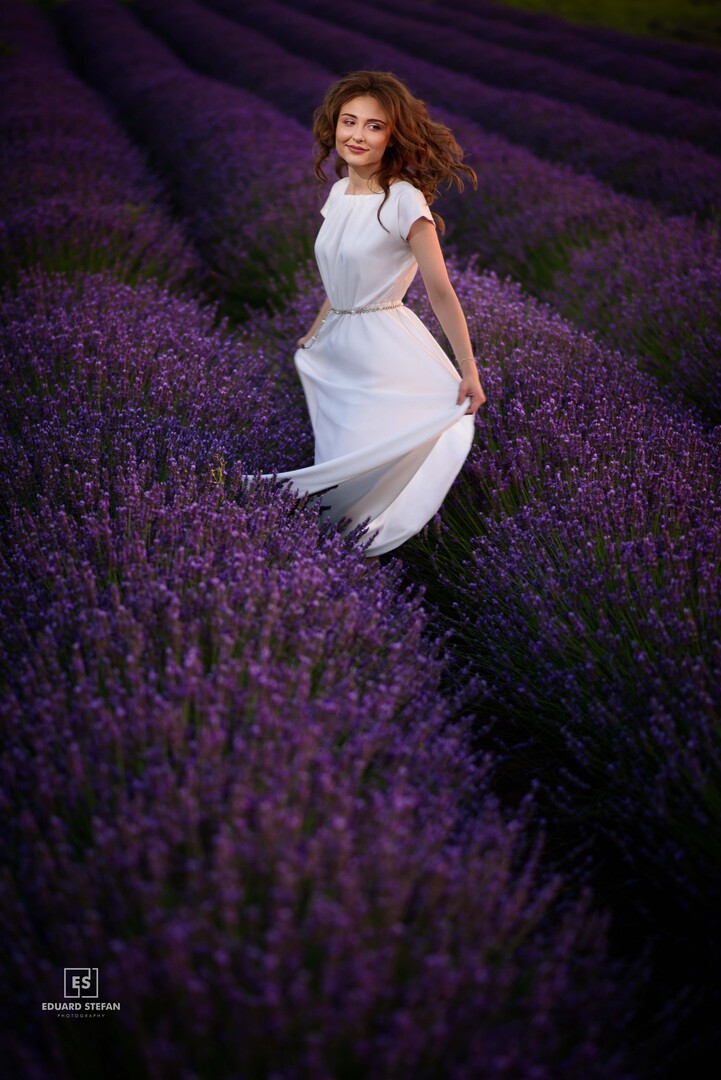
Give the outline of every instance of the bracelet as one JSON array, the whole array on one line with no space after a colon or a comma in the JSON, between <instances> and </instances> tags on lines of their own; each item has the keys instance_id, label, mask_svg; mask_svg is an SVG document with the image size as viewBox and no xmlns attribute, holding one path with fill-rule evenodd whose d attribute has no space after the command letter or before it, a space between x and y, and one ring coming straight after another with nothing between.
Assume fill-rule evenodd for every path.
<instances>
[{"instance_id":1,"label":"bracelet","mask_svg":"<svg viewBox=\"0 0 721 1080\"><path fill-rule=\"evenodd\" d=\"M456 359L456 364L460 365L464 363L476 363L476 357L472 356L467 358Z\"/></svg>"}]
</instances>

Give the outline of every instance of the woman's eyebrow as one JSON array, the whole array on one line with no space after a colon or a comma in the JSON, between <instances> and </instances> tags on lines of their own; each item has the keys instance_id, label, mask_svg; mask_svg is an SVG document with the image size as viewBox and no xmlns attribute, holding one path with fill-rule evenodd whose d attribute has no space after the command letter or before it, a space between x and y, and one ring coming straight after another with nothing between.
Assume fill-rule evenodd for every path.
<instances>
[{"instance_id":1,"label":"woman's eyebrow","mask_svg":"<svg viewBox=\"0 0 721 1080\"><path fill-rule=\"evenodd\" d=\"M379 123L387 126L386 122L379 119L369 118L368 122ZM340 115L347 116L354 119L359 119L356 115L348 112L344 112Z\"/></svg>"}]
</instances>

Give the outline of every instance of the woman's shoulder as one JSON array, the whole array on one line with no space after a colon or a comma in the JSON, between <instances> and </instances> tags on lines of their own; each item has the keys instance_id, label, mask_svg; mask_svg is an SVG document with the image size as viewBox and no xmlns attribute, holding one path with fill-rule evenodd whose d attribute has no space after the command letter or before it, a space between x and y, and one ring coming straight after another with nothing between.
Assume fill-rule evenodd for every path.
<instances>
[{"instance_id":1,"label":"woman's shoulder","mask_svg":"<svg viewBox=\"0 0 721 1080\"><path fill-rule=\"evenodd\" d=\"M347 176L343 176L331 184L330 188L326 189L328 199L334 198L344 193L348 185L349 179Z\"/></svg>"},{"instance_id":2,"label":"woman's shoulder","mask_svg":"<svg viewBox=\"0 0 721 1080\"><path fill-rule=\"evenodd\" d=\"M396 179L391 184L389 189L391 194L395 194L396 197L405 196L415 197L415 193L422 194L421 190L411 182L404 179Z\"/></svg>"},{"instance_id":3,"label":"woman's shoulder","mask_svg":"<svg viewBox=\"0 0 721 1080\"><path fill-rule=\"evenodd\" d=\"M409 180L398 178L393 181L391 185L391 189L404 190L421 190Z\"/></svg>"},{"instance_id":4,"label":"woman's shoulder","mask_svg":"<svg viewBox=\"0 0 721 1080\"><path fill-rule=\"evenodd\" d=\"M411 227L418 218L423 217L434 223L434 219L425 195L422 190L411 182L406 180L399 180L391 188L391 192L395 187L397 191L395 202L399 234L403 240L407 241Z\"/></svg>"},{"instance_id":5,"label":"woman's shoulder","mask_svg":"<svg viewBox=\"0 0 721 1080\"><path fill-rule=\"evenodd\" d=\"M325 217L331 204L335 203L336 199L345 192L348 182L348 177L344 176L337 180L328 188L324 189L325 196L325 200L320 208L321 215Z\"/></svg>"},{"instance_id":6,"label":"woman's shoulder","mask_svg":"<svg viewBox=\"0 0 721 1080\"><path fill-rule=\"evenodd\" d=\"M394 197L399 204L424 208L428 206L427 200L421 188L412 183L411 181L403 179L398 179L391 184L389 194Z\"/></svg>"}]
</instances>

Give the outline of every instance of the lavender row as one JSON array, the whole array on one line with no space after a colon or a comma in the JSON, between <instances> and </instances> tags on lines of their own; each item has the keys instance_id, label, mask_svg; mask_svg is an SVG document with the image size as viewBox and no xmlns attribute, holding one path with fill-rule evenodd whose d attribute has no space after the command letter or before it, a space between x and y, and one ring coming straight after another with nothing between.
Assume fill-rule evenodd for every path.
<instances>
[{"instance_id":1,"label":"lavender row","mask_svg":"<svg viewBox=\"0 0 721 1080\"><path fill-rule=\"evenodd\" d=\"M640 355L672 389L698 405L714 420L721 418L721 391L718 384L720 314L718 300L721 283L718 240L712 227L696 228L682 218L668 224L653 208L608 191L598 181L540 161L524 151L480 131L473 123L435 109L434 114L452 126L479 178L479 192L448 196L439 206L448 223L448 238L463 254L476 254L482 264L511 275L558 306L584 326L603 334L620 347ZM202 9L191 0L169 6L166 0L136 0L134 10L185 59L206 73L249 87L299 120L307 122L333 75L318 64L291 54L260 33ZM616 256L620 246L625 253L622 261Z\"/></svg>"},{"instance_id":2,"label":"lavender row","mask_svg":"<svg viewBox=\"0 0 721 1080\"><path fill-rule=\"evenodd\" d=\"M433 104L467 116L483 127L527 148L540 157L571 165L577 171L593 174L616 189L644 198L658 200L673 210L709 216L718 213L719 159L692 144L636 131L592 115L587 109L523 91L494 88L470 77L410 55L378 38L347 28L356 24L367 30L367 20L355 5L333 6L332 24L270 0L267 4L234 0L204 0L205 5L265 33L289 50L341 72L357 65L359 56L371 67L391 70L406 80L415 92Z\"/></svg>"},{"instance_id":3,"label":"lavender row","mask_svg":"<svg viewBox=\"0 0 721 1080\"><path fill-rule=\"evenodd\" d=\"M195 0L133 0L132 12L192 69L202 74L255 94L309 129L312 125L313 113L324 97L334 78L333 70L307 58L288 51L263 34L203 6ZM306 171L302 184L311 184L312 156L305 159Z\"/></svg>"},{"instance_id":4,"label":"lavender row","mask_svg":"<svg viewBox=\"0 0 721 1080\"><path fill-rule=\"evenodd\" d=\"M584 855L616 880L621 905L634 905L666 946L683 941L705 973L710 927L717 925L721 887L718 808L721 804L721 746L718 718L721 707L721 442L718 429L710 436L682 409L666 402L650 378L636 370L632 361L578 333L549 308L524 299L519 288L469 271L454 283L469 320L475 352L483 359L483 381L489 402L467 467L445 503L441 522L415 548L439 616L436 629L452 630L459 667L466 663L478 679L478 714L504 762L509 782L525 785L530 775L539 778L551 819L577 859ZM416 290L417 311L434 324L426 298ZM608 871L609 845L616 857Z\"/></svg>"},{"instance_id":5,"label":"lavender row","mask_svg":"<svg viewBox=\"0 0 721 1080\"><path fill-rule=\"evenodd\" d=\"M128 9L105 0L72 0L53 11L68 48L87 79L109 99L134 137L147 147L152 160L165 177L197 247L212 270L215 289L224 297L225 310L237 314L272 300L278 305L292 288L297 265L310 257L320 201L306 180L312 142L309 133L297 123L268 106L256 96L191 73L158 39L146 31ZM293 150L279 161L279 151L288 145Z\"/></svg>"},{"instance_id":6,"label":"lavender row","mask_svg":"<svg viewBox=\"0 0 721 1080\"><path fill-rule=\"evenodd\" d=\"M628 87L614 80L581 71L543 56L535 56L494 43L486 38L469 40L468 36L446 26L429 26L424 21L372 7L373 31L385 41L438 67L472 76L484 86L489 84L515 91L523 91L583 107L592 114L643 133L690 141L715 154L721 153L721 112L717 109L636 86L631 93ZM367 7L349 0L285 0L288 5L365 32L369 24Z\"/></svg>"},{"instance_id":7,"label":"lavender row","mask_svg":"<svg viewBox=\"0 0 721 1080\"><path fill-rule=\"evenodd\" d=\"M583 41L565 22L557 21L553 29L542 30L486 17L483 4L478 14L475 4L472 13L435 4L420 3L415 0L371 0L372 6L443 27L451 26L456 33L485 42L491 41L499 45L531 55L538 54L586 72L673 96L692 99L709 106L721 106L721 59L717 60L716 74L677 68L670 64L640 54L629 57L628 53L596 40Z\"/></svg>"},{"instance_id":8,"label":"lavender row","mask_svg":"<svg viewBox=\"0 0 721 1080\"><path fill-rule=\"evenodd\" d=\"M713 423L721 423L721 237L716 229L708 228L691 233L678 218L636 229L630 228L604 240L593 240L586 249L575 253L567 271L558 274L547 297L578 325L596 331L610 345L641 357L641 363L675 394L692 403Z\"/></svg>"},{"instance_id":9,"label":"lavender row","mask_svg":"<svg viewBox=\"0 0 721 1080\"><path fill-rule=\"evenodd\" d=\"M635 62L639 56L648 56L678 67L707 72L715 77L719 75L719 49L660 39L644 35L636 35L606 27L583 25L540 12L529 12L504 4L500 5L486 0L442 0L443 7L449 9L448 18L452 19L457 10L483 16L503 24L527 27L537 31L555 33L560 29L575 36L581 48L584 43L596 43L631 54L629 62Z\"/></svg>"},{"instance_id":10,"label":"lavender row","mask_svg":"<svg viewBox=\"0 0 721 1080\"><path fill-rule=\"evenodd\" d=\"M3 303L2 380L15 394L2 413L1 449L18 467L2 474L2 501L11 507L0 562L2 714L0 927L8 944L4 977L20 1013L8 1046L14 1074L59 1080L115 1075L113 1055L141 1062L143 1076L336 1077L350 1070L364 1076L473 1077L628 1078L617 1047L628 999L609 966L604 943L606 920L540 866L541 849L528 799L511 819L491 795L491 762L470 756L464 723L454 722L437 689L443 666L439 643L426 640L420 601L399 590L399 567L370 572L351 539L319 526L318 507L265 482L248 493L239 489L238 426L252 449L279 426L257 397L257 373L266 363L206 311L148 284L136 290L90 275L75 281L36 275ZM82 1032L82 1056L71 1024L41 1011L40 1002L61 997L62 968L80 963L100 968L103 999L121 1002L121 1011ZM268 329L269 341L280 340L305 310L307 301ZM301 413L290 403L289 424Z\"/></svg>"},{"instance_id":11,"label":"lavender row","mask_svg":"<svg viewBox=\"0 0 721 1080\"><path fill-rule=\"evenodd\" d=\"M0 90L3 100L0 134L4 164L0 181L0 272L5 280L13 280L22 267L39 263L48 268L66 269L110 267L127 281L154 275L180 286L203 281L200 264L177 224L172 221L162 186L100 100L70 70L50 24L34 7L12 1L4 6L5 52L0 63Z\"/></svg>"}]
</instances>

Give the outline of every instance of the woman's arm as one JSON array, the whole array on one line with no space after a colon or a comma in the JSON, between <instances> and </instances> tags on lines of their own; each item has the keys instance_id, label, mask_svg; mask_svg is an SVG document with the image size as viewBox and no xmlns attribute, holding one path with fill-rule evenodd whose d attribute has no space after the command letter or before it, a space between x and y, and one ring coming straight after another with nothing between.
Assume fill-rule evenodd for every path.
<instances>
[{"instance_id":1,"label":"woman's arm","mask_svg":"<svg viewBox=\"0 0 721 1080\"><path fill-rule=\"evenodd\" d=\"M461 404L467 396L472 399L467 413L475 413L486 398L481 385L464 313L449 279L435 225L426 218L418 218L413 224L408 236L408 241L415 257L433 310L450 344L461 373L457 402Z\"/></svg>"},{"instance_id":2,"label":"woman's arm","mask_svg":"<svg viewBox=\"0 0 721 1080\"><path fill-rule=\"evenodd\" d=\"M299 348L304 347L315 335L328 314L331 305L329 299L326 297L309 331L304 335L298 339L297 344Z\"/></svg>"}]
</instances>

